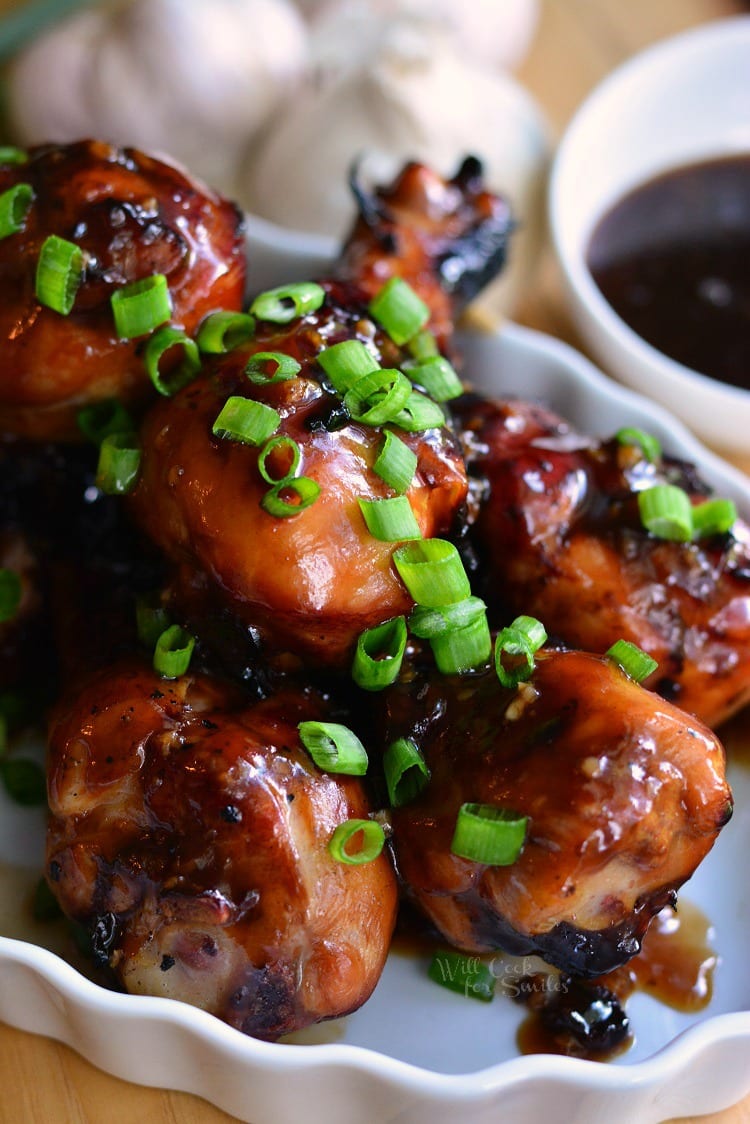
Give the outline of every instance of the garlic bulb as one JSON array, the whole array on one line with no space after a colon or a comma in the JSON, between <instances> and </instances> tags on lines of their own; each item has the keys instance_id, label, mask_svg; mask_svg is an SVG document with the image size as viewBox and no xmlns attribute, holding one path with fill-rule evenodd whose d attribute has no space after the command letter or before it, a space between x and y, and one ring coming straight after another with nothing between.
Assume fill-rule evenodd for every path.
<instances>
[{"instance_id":1,"label":"garlic bulb","mask_svg":"<svg viewBox=\"0 0 750 1124\"><path fill-rule=\"evenodd\" d=\"M334 72L356 64L383 23L404 17L418 18L438 23L455 36L457 47L471 59L476 59L490 66L511 69L519 64L527 52L539 19L539 0L470 0L462 3L455 0L323 0L313 8L309 1L302 6L309 10L313 61L323 70Z\"/></svg>"},{"instance_id":2,"label":"garlic bulb","mask_svg":"<svg viewBox=\"0 0 750 1124\"><path fill-rule=\"evenodd\" d=\"M342 237L353 219L354 206L346 183L353 159L362 153L364 177L381 182L390 179L405 159L421 159L445 175L453 172L464 155L475 154L484 162L486 184L508 197L520 227L513 240L509 266L492 292L491 309L510 308L533 263L543 232L543 198L549 150L546 128L531 98L510 77L466 60L443 30L408 21L391 22L379 43L372 46L369 61L312 90L285 107L263 139L249 151L240 197L250 211L283 226Z\"/></svg>"},{"instance_id":3,"label":"garlic bulb","mask_svg":"<svg viewBox=\"0 0 750 1124\"><path fill-rule=\"evenodd\" d=\"M64 141L90 136L167 153L218 188L232 192L238 154L307 67L308 44L305 24L290 0L202 0L197 4L178 0L128 0L124 3L91 9L61 23L31 45L15 62L9 74L9 119L21 142Z\"/></svg>"}]
</instances>

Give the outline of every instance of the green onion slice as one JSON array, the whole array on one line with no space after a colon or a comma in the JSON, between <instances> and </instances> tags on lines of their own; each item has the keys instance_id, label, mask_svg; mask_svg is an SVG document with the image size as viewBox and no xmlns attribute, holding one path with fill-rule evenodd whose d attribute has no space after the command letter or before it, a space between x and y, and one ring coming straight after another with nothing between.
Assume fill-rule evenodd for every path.
<instances>
[{"instance_id":1,"label":"green onion slice","mask_svg":"<svg viewBox=\"0 0 750 1124\"><path fill-rule=\"evenodd\" d=\"M356 421L369 425L381 425L394 420L408 401L412 393L409 379L397 369L377 369L359 378L353 387L344 394L344 404L348 412Z\"/></svg>"},{"instance_id":2,"label":"green onion slice","mask_svg":"<svg viewBox=\"0 0 750 1124\"><path fill-rule=\"evenodd\" d=\"M439 607L463 600L470 596L470 584L460 556L455 546L446 540L434 538L403 545L394 552L393 561L400 576L410 594L416 603L430 607Z\"/></svg>"},{"instance_id":3,"label":"green onion slice","mask_svg":"<svg viewBox=\"0 0 750 1124\"><path fill-rule=\"evenodd\" d=\"M201 367L201 360L198 346L181 328L165 326L154 333L148 341L144 355L146 369L156 390L165 397L171 396L194 379ZM161 372L161 359L174 349L179 349L182 353L179 362L165 373Z\"/></svg>"},{"instance_id":4,"label":"green onion slice","mask_svg":"<svg viewBox=\"0 0 750 1124\"><path fill-rule=\"evenodd\" d=\"M430 771L415 742L407 738L400 738L389 745L383 756L383 768L391 807L400 807L412 802L429 783Z\"/></svg>"},{"instance_id":5,"label":"green onion slice","mask_svg":"<svg viewBox=\"0 0 750 1124\"><path fill-rule=\"evenodd\" d=\"M358 638L352 669L352 677L355 683L364 690L379 691L392 684L399 674L407 642L407 631L404 617L397 617L382 623L361 633Z\"/></svg>"},{"instance_id":6,"label":"green onion slice","mask_svg":"<svg viewBox=\"0 0 750 1124\"><path fill-rule=\"evenodd\" d=\"M16 615L20 606L22 595L22 584L20 576L16 571L3 567L0 571L0 622L5 622L13 619Z\"/></svg>"},{"instance_id":7,"label":"green onion slice","mask_svg":"<svg viewBox=\"0 0 750 1124\"><path fill-rule=\"evenodd\" d=\"M669 541L686 542L692 538L693 528L692 506L688 494L681 488L668 484L657 484L638 493L638 504L642 525L655 537Z\"/></svg>"},{"instance_id":8,"label":"green onion slice","mask_svg":"<svg viewBox=\"0 0 750 1124\"><path fill-rule=\"evenodd\" d=\"M264 446L258 457L258 468L263 479L272 486L285 484L295 477L301 460L301 451L297 442L289 436L281 434L271 438Z\"/></svg>"},{"instance_id":9,"label":"green onion slice","mask_svg":"<svg viewBox=\"0 0 750 1124\"><path fill-rule=\"evenodd\" d=\"M166 277L162 274L155 274L138 281L133 282L114 292L110 298L116 331L119 339L131 339L149 334L171 318L171 300Z\"/></svg>"},{"instance_id":10,"label":"green onion slice","mask_svg":"<svg viewBox=\"0 0 750 1124\"><path fill-rule=\"evenodd\" d=\"M140 468L141 452L136 434L125 432L115 432L105 436L100 445L95 482L98 489L106 495L123 495L129 493L135 485Z\"/></svg>"},{"instance_id":11,"label":"green onion slice","mask_svg":"<svg viewBox=\"0 0 750 1124\"><path fill-rule=\"evenodd\" d=\"M318 767L326 772L360 776L366 773L368 765L367 753L361 741L347 726L336 723L316 721L305 721L298 724L300 740Z\"/></svg>"},{"instance_id":12,"label":"green onion slice","mask_svg":"<svg viewBox=\"0 0 750 1124\"><path fill-rule=\"evenodd\" d=\"M263 445L278 428L281 420L280 415L275 409L262 403L238 396L229 396L212 426L212 432L216 437L253 445Z\"/></svg>"},{"instance_id":13,"label":"green onion slice","mask_svg":"<svg viewBox=\"0 0 750 1124\"><path fill-rule=\"evenodd\" d=\"M0 238L4 238L19 232L23 229L34 198L34 191L29 183L18 183L0 195Z\"/></svg>"},{"instance_id":14,"label":"green onion slice","mask_svg":"<svg viewBox=\"0 0 750 1124\"><path fill-rule=\"evenodd\" d=\"M619 444L634 445L639 446L643 455L649 462L654 463L659 461L662 451L660 443L657 438L638 428L632 427L623 427L615 435Z\"/></svg>"},{"instance_id":15,"label":"green onion slice","mask_svg":"<svg viewBox=\"0 0 750 1124\"><path fill-rule=\"evenodd\" d=\"M385 843L385 835L382 827L377 821L364 819L351 819L338 826L333 833L328 845L329 851L336 861L350 865L361 865L374 861L380 854Z\"/></svg>"},{"instance_id":16,"label":"green onion slice","mask_svg":"<svg viewBox=\"0 0 750 1124\"><path fill-rule=\"evenodd\" d=\"M540 621L535 618L523 615L516 618L509 627L504 628L497 636L495 647L495 666L498 679L505 688L516 688L519 683L529 679L534 669L534 655L547 639L547 633ZM514 657L523 657L524 663L517 663L509 669L503 662L506 655Z\"/></svg>"},{"instance_id":17,"label":"green onion slice","mask_svg":"<svg viewBox=\"0 0 750 1124\"><path fill-rule=\"evenodd\" d=\"M201 322L196 339L198 347L203 354L225 354L235 349L252 338L255 331L255 318L248 313L221 310L211 313Z\"/></svg>"},{"instance_id":18,"label":"green onion slice","mask_svg":"<svg viewBox=\"0 0 750 1124\"><path fill-rule=\"evenodd\" d=\"M515 863L524 847L528 818L507 809L479 803L464 803L459 810L451 846L452 853L469 860L491 866L507 866Z\"/></svg>"},{"instance_id":19,"label":"green onion slice","mask_svg":"<svg viewBox=\"0 0 750 1124\"><path fill-rule=\"evenodd\" d=\"M325 291L319 284L312 282L302 282L274 288L260 294L253 300L249 311L262 320L280 324L284 324L320 308L325 299Z\"/></svg>"},{"instance_id":20,"label":"green onion slice","mask_svg":"<svg viewBox=\"0 0 750 1124\"><path fill-rule=\"evenodd\" d=\"M428 976L434 982L447 989L484 1002L490 1002L495 994L496 979L488 965L484 963L475 955L469 956L450 949L435 954L428 968Z\"/></svg>"},{"instance_id":21,"label":"green onion slice","mask_svg":"<svg viewBox=\"0 0 750 1124\"><path fill-rule=\"evenodd\" d=\"M79 246L55 235L49 235L42 245L36 269L35 286L36 297L41 304L63 315L69 315L73 308L83 275L84 264L83 253Z\"/></svg>"},{"instance_id":22,"label":"green onion slice","mask_svg":"<svg viewBox=\"0 0 750 1124\"><path fill-rule=\"evenodd\" d=\"M435 402L445 402L460 396L463 392L463 386L453 366L443 356L434 356L420 361L408 362L404 364L404 370L412 381L420 385Z\"/></svg>"},{"instance_id":23,"label":"green onion slice","mask_svg":"<svg viewBox=\"0 0 750 1124\"><path fill-rule=\"evenodd\" d=\"M409 340L407 344L407 348L413 359L419 362L439 355L439 350L437 342L433 334L426 330L422 330Z\"/></svg>"},{"instance_id":24,"label":"green onion slice","mask_svg":"<svg viewBox=\"0 0 750 1124\"><path fill-rule=\"evenodd\" d=\"M367 347L358 340L345 340L322 350L316 358L337 393L343 395L353 387L361 377L379 369L379 364Z\"/></svg>"},{"instance_id":25,"label":"green onion slice","mask_svg":"<svg viewBox=\"0 0 750 1124\"><path fill-rule=\"evenodd\" d=\"M155 645L153 657L153 667L161 677L173 679L185 674L189 666L195 645L195 638L183 628L178 625L171 625L162 632Z\"/></svg>"},{"instance_id":26,"label":"green onion slice","mask_svg":"<svg viewBox=\"0 0 750 1124\"><path fill-rule=\"evenodd\" d=\"M692 507L693 533L693 538L701 538L725 534L729 532L738 518L737 508L732 500L721 498L716 498L701 503Z\"/></svg>"},{"instance_id":27,"label":"green onion slice","mask_svg":"<svg viewBox=\"0 0 750 1124\"><path fill-rule=\"evenodd\" d=\"M261 506L269 514L278 518L288 518L296 516L315 503L320 493L320 487L317 482L305 476L300 476L281 481L268 490L261 499Z\"/></svg>"},{"instance_id":28,"label":"green onion slice","mask_svg":"<svg viewBox=\"0 0 750 1124\"><path fill-rule=\"evenodd\" d=\"M440 405L417 391L412 391L405 405L392 420L394 425L407 432L420 432L431 428L442 427L445 423L445 415Z\"/></svg>"},{"instance_id":29,"label":"green onion slice","mask_svg":"<svg viewBox=\"0 0 750 1124\"><path fill-rule=\"evenodd\" d=\"M420 528L407 497L401 496L371 500L362 498L358 499L360 509L370 534L379 541L392 542L421 539L422 537Z\"/></svg>"},{"instance_id":30,"label":"green onion slice","mask_svg":"<svg viewBox=\"0 0 750 1124\"><path fill-rule=\"evenodd\" d=\"M459 675L486 663L492 653L492 639L486 615L484 613L463 627L451 630L433 638L430 643L438 670L445 675Z\"/></svg>"},{"instance_id":31,"label":"green onion slice","mask_svg":"<svg viewBox=\"0 0 750 1124\"><path fill-rule=\"evenodd\" d=\"M269 385L289 380L295 377L301 369L300 363L290 356L280 352L257 352L249 358L244 370L245 374L252 383L259 385Z\"/></svg>"},{"instance_id":32,"label":"green onion slice","mask_svg":"<svg viewBox=\"0 0 750 1124\"><path fill-rule=\"evenodd\" d=\"M390 431L385 431L378 455L373 465L374 472L390 487L399 494L407 492L414 478L416 472L418 461L417 455L403 441Z\"/></svg>"},{"instance_id":33,"label":"green onion slice","mask_svg":"<svg viewBox=\"0 0 750 1124\"><path fill-rule=\"evenodd\" d=\"M412 612L408 622L410 631L417 637L430 640L447 632L461 629L475 622L486 614L486 603L476 596L470 596L462 600L449 604L430 608L419 604Z\"/></svg>"},{"instance_id":34,"label":"green onion slice","mask_svg":"<svg viewBox=\"0 0 750 1124\"><path fill-rule=\"evenodd\" d=\"M658 668L658 662L632 642L619 638L606 652L606 656L614 662L632 679L639 683L643 681Z\"/></svg>"},{"instance_id":35,"label":"green onion slice","mask_svg":"<svg viewBox=\"0 0 750 1124\"><path fill-rule=\"evenodd\" d=\"M153 650L162 634L169 628L171 623L169 615L158 593L140 595L136 599L136 623L138 637L141 643L148 648Z\"/></svg>"},{"instance_id":36,"label":"green onion slice","mask_svg":"<svg viewBox=\"0 0 750 1124\"><path fill-rule=\"evenodd\" d=\"M27 151L15 146L0 146L0 165L21 165L27 163L29 159L29 155Z\"/></svg>"},{"instance_id":37,"label":"green onion slice","mask_svg":"<svg viewBox=\"0 0 750 1124\"><path fill-rule=\"evenodd\" d=\"M122 434L134 432L135 426L132 417L119 400L112 398L93 403L82 408L77 415L77 425L86 438L96 445L100 445L104 438L112 434L118 433Z\"/></svg>"},{"instance_id":38,"label":"green onion slice","mask_svg":"<svg viewBox=\"0 0 750 1124\"><path fill-rule=\"evenodd\" d=\"M368 308L370 313L397 345L404 345L421 330L429 320L430 312L427 306L406 281L398 277L392 277L380 290L369 304Z\"/></svg>"}]
</instances>

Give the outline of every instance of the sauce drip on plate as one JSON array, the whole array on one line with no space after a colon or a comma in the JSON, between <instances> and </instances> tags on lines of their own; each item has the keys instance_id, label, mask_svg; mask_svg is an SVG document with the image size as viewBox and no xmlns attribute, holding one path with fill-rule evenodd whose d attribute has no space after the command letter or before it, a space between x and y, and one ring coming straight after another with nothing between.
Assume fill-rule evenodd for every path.
<instances>
[{"instance_id":1,"label":"sauce drip on plate","mask_svg":"<svg viewBox=\"0 0 750 1124\"><path fill-rule=\"evenodd\" d=\"M606 214L593 233L586 258L595 282L615 311L638 335L661 352L692 369L735 386L750 388L750 153L686 166L657 177L629 193Z\"/></svg>"}]
</instances>

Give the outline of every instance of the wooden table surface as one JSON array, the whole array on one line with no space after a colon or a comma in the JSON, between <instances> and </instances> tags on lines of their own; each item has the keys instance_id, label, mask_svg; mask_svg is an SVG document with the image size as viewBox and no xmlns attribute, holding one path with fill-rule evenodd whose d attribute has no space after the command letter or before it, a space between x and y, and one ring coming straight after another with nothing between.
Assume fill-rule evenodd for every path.
<instances>
[{"instance_id":1,"label":"wooden table surface","mask_svg":"<svg viewBox=\"0 0 750 1124\"><path fill-rule=\"evenodd\" d=\"M521 71L522 80L539 101L557 135L591 88L625 58L656 40L701 22L744 10L739 0L560 0L542 0L542 19L532 50ZM234 1119L197 1098L183 1094L134 1087L102 1073L62 1045L0 1025L0 1123L5 1124L125 1124L144 1118L152 1124L216 1124ZM560 283L552 261L547 260L517 319L579 344L563 304ZM724 1113L700 1118L705 1124L750 1124L750 1098ZM0 14L22 7L18 0L0 0ZM750 455L740 465L750 472Z\"/></svg>"}]
</instances>

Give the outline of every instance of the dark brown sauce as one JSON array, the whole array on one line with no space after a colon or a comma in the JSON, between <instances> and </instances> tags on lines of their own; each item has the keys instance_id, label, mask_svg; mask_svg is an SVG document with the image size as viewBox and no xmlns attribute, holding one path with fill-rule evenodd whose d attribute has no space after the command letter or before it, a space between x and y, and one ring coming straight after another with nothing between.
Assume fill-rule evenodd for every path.
<instances>
[{"instance_id":1,"label":"dark brown sauce","mask_svg":"<svg viewBox=\"0 0 750 1124\"><path fill-rule=\"evenodd\" d=\"M586 256L593 278L614 310L640 336L664 354L701 373L739 387L750 388L750 154L685 166L652 180L629 193L608 212L595 229Z\"/></svg>"},{"instance_id":2,"label":"dark brown sauce","mask_svg":"<svg viewBox=\"0 0 750 1124\"><path fill-rule=\"evenodd\" d=\"M708 1006L712 993L712 980L717 958L710 946L713 935L710 923L698 908L688 902L680 902L678 913L666 908L654 920L645 937L641 953L622 968L595 981L583 982L560 977L557 988L549 989L540 1002L541 989L530 992L530 1013L518 1029L517 1042L521 1053L552 1053L607 1062L627 1050L634 1040L622 1006L635 989L642 990L674 1009L694 1014Z\"/></svg>"}]
</instances>

